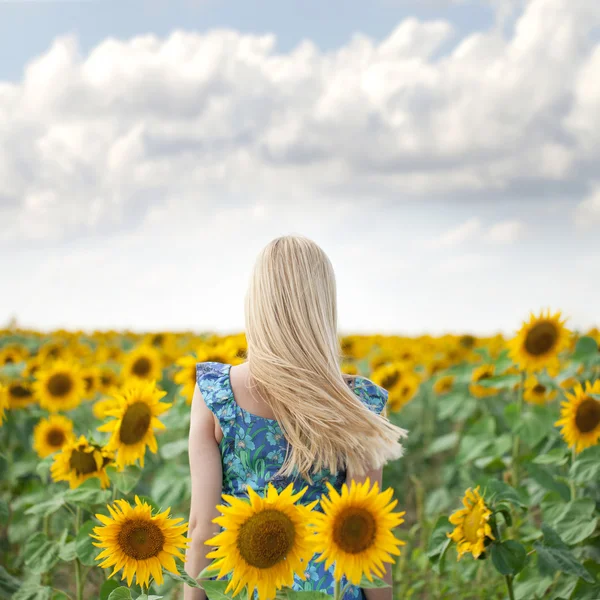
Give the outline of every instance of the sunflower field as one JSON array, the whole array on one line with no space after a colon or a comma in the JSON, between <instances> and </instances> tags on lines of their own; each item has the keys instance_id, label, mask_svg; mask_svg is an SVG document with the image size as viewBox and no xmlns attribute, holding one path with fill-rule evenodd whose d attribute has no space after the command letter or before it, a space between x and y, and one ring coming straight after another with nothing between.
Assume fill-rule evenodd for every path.
<instances>
[{"instance_id":1,"label":"sunflower field","mask_svg":"<svg viewBox=\"0 0 600 600\"><path fill-rule=\"evenodd\" d=\"M321 499L327 515L316 518L314 543L298 542L297 557L308 555L323 541L322 557L343 571L343 557L325 544L328 521L340 514L340 505L362 495L383 512L376 544L394 556L393 575L396 599L600 599L600 331L573 332L561 314L546 311L532 315L509 337L478 338L471 335L419 336L347 335L341 338L342 371L366 376L389 391L387 418L409 431L403 458L385 466L383 491L359 487L351 494ZM190 486L187 439L197 362L241 363L247 348L243 334L222 336L216 334L55 331L48 333L17 329L0 330L0 600L75 600L180 599L184 581L197 586L184 569ZM301 494L271 489L265 498L258 498L249 485L249 504L222 508L225 524L230 510L249 511L270 502L301 528L310 520L310 506L301 506ZM253 581L228 563L230 534L212 539L219 576L233 569L233 583L240 588ZM211 599L231 597L228 589L199 581ZM260 597L274 597L276 585L268 579L255 582ZM377 575L376 561L368 569L347 571L362 586L369 571ZM390 513L396 502L402 513Z\"/></svg>"}]
</instances>

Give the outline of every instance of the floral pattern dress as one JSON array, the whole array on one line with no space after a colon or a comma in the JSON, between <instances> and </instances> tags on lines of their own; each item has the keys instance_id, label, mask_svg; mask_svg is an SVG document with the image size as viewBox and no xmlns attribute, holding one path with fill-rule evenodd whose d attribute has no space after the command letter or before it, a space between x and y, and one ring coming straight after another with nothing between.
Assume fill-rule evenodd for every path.
<instances>
[{"instance_id":1,"label":"floral pattern dress","mask_svg":"<svg viewBox=\"0 0 600 600\"><path fill-rule=\"evenodd\" d=\"M247 497L246 491L249 486L262 496L269 482L280 492L292 482L296 491L307 485L301 477L286 477L276 476L283 463L286 452L287 443L277 421L253 414L240 407L234 399L230 378L231 365L215 362L204 362L196 364L196 381L206 404L216 417L223 432L220 448L223 472L223 488L222 493L242 498ZM323 591L333 596L334 587L333 566L327 571L324 567L324 562L316 563L314 558L308 563L305 580L295 576L293 589L300 591ZM370 410L381 413L386 405L388 392L365 377L356 376L352 388L356 395ZM327 493L326 481L339 491L346 479L346 471L332 473L326 469L312 476L313 481L300 501L307 504ZM364 590L357 586L350 586L343 600L365 600ZM344 577L342 586L347 583Z\"/></svg>"}]
</instances>

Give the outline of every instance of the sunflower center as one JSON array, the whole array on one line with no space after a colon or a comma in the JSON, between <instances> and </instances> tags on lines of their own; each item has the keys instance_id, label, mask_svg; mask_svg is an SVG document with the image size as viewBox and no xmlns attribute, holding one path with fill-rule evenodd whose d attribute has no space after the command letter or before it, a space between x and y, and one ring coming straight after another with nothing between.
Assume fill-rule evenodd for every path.
<instances>
[{"instance_id":1,"label":"sunflower center","mask_svg":"<svg viewBox=\"0 0 600 600\"><path fill-rule=\"evenodd\" d=\"M156 334L152 339L152 345L156 347L160 347L163 345L164 341L164 335L162 334Z\"/></svg>"},{"instance_id":2,"label":"sunflower center","mask_svg":"<svg viewBox=\"0 0 600 600\"><path fill-rule=\"evenodd\" d=\"M386 388L390 388L394 386L400 380L401 376L400 372L396 371L396 372L390 374L383 378L381 382L382 387Z\"/></svg>"},{"instance_id":3,"label":"sunflower center","mask_svg":"<svg viewBox=\"0 0 600 600\"><path fill-rule=\"evenodd\" d=\"M79 475L85 475L93 473L97 471L97 466L92 452L85 452L81 450L73 450L69 463L71 469L75 471Z\"/></svg>"},{"instance_id":4,"label":"sunflower center","mask_svg":"<svg viewBox=\"0 0 600 600\"><path fill-rule=\"evenodd\" d=\"M15 362L14 357L10 356L7 356L4 361L4 364L9 365L7 364L12 364Z\"/></svg>"},{"instance_id":5,"label":"sunflower center","mask_svg":"<svg viewBox=\"0 0 600 600\"><path fill-rule=\"evenodd\" d=\"M542 356L551 350L557 342L558 336L558 331L553 323L547 321L543 321L534 325L527 334L524 345L527 353L533 356Z\"/></svg>"},{"instance_id":6,"label":"sunflower center","mask_svg":"<svg viewBox=\"0 0 600 600\"><path fill-rule=\"evenodd\" d=\"M85 388L86 392L88 392L92 389L93 385L93 377L91 376L86 376L85 378L84 376Z\"/></svg>"},{"instance_id":7,"label":"sunflower center","mask_svg":"<svg viewBox=\"0 0 600 600\"><path fill-rule=\"evenodd\" d=\"M163 550L165 539L161 529L154 523L148 520L134 519L125 522L120 529L118 536L118 542L121 549L128 558L132 558L136 560L143 560L155 557Z\"/></svg>"},{"instance_id":8,"label":"sunflower center","mask_svg":"<svg viewBox=\"0 0 600 600\"><path fill-rule=\"evenodd\" d=\"M482 509L478 506L474 506L464 520L463 525L464 536L469 542L474 543L478 541L478 530L480 529L482 518Z\"/></svg>"},{"instance_id":9,"label":"sunflower center","mask_svg":"<svg viewBox=\"0 0 600 600\"><path fill-rule=\"evenodd\" d=\"M536 384L532 389L533 394L542 395L546 392L546 388L545 386L540 384Z\"/></svg>"},{"instance_id":10,"label":"sunflower center","mask_svg":"<svg viewBox=\"0 0 600 600\"><path fill-rule=\"evenodd\" d=\"M575 422L578 429L581 433L587 433L593 431L600 423L600 402L599 402L592 398L586 398L578 407L575 418Z\"/></svg>"},{"instance_id":11,"label":"sunflower center","mask_svg":"<svg viewBox=\"0 0 600 600\"><path fill-rule=\"evenodd\" d=\"M146 357L140 357L135 360L132 366L132 372L137 376L141 378L146 377L150 373L152 365L150 360Z\"/></svg>"},{"instance_id":12,"label":"sunflower center","mask_svg":"<svg viewBox=\"0 0 600 600\"><path fill-rule=\"evenodd\" d=\"M488 379L492 376L492 373L488 371L487 371L477 376L476 382L477 380L478 382L483 380Z\"/></svg>"},{"instance_id":13,"label":"sunflower center","mask_svg":"<svg viewBox=\"0 0 600 600\"><path fill-rule=\"evenodd\" d=\"M27 398L32 396L32 391L24 386L20 384L16 384L11 386L10 391L11 395L16 398Z\"/></svg>"},{"instance_id":14,"label":"sunflower center","mask_svg":"<svg viewBox=\"0 0 600 600\"><path fill-rule=\"evenodd\" d=\"M49 378L47 385L48 392L55 397L66 397L73 388L73 381L71 377L64 373L56 373Z\"/></svg>"},{"instance_id":15,"label":"sunflower center","mask_svg":"<svg viewBox=\"0 0 600 600\"><path fill-rule=\"evenodd\" d=\"M460 338L459 342L462 347L467 349L471 349L475 344L476 340L474 336L470 335L465 335Z\"/></svg>"},{"instance_id":16,"label":"sunflower center","mask_svg":"<svg viewBox=\"0 0 600 600\"><path fill-rule=\"evenodd\" d=\"M120 429L120 441L125 444L131 445L139 442L143 439L149 428L151 420L151 411L147 404L143 402L137 402L128 407L123 417Z\"/></svg>"},{"instance_id":17,"label":"sunflower center","mask_svg":"<svg viewBox=\"0 0 600 600\"><path fill-rule=\"evenodd\" d=\"M59 429L50 429L47 434L47 442L49 446L56 447L61 447L65 440L65 435L63 431Z\"/></svg>"},{"instance_id":18,"label":"sunflower center","mask_svg":"<svg viewBox=\"0 0 600 600\"><path fill-rule=\"evenodd\" d=\"M278 510L272 509L266 509L252 516L241 526L238 535L237 546L241 556L251 566L262 569L267 569L278 563L286 557L292 548L295 540L295 529L294 524L288 516Z\"/></svg>"},{"instance_id":19,"label":"sunflower center","mask_svg":"<svg viewBox=\"0 0 600 600\"><path fill-rule=\"evenodd\" d=\"M335 520L333 531L333 538L335 543L344 551L351 554L356 554L362 552L372 546L376 535L376 522L372 514L368 511L359 507L351 507L342 511Z\"/></svg>"}]
</instances>

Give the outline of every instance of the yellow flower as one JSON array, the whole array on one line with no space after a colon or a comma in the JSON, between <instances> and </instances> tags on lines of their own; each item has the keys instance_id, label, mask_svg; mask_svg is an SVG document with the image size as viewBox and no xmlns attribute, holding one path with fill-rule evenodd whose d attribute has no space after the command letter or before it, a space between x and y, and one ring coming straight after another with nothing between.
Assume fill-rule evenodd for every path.
<instances>
[{"instance_id":1,"label":"yellow flower","mask_svg":"<svg viewBox=\"0 0 600 600\"><path fill-rule=\"evenodd\" d=\"M118 408L119 404L119 400L112 398L104 398L94 403L92 409L94 415L97 419L102 420L108 416L108 412Z\"/></svg>"},{"instance_id":2,"label":"yellow flower","mask_svg":"<svg viewBox=\"0 0 600 600\"><path fill-rule=\"evenodd\" d=\"M499 389L478 385L478 382L494 376L496 366L487 364L479 367L472 372L472 382L469 386L469 390L472 395L478 398L482 398L496 395L499 393Z\"/></svg>"},{"instance_id":3,"label":"yellow flower","mask_svg":"<svg viewBox=\"0 0 600 600\"><path fill-rule=\"evenodd\" d=\"M450 375L440 377L433 385L433 389L436 394L441 395L448 393L452 390L454 383L455 377Z\"/></svg>"},{"instance_id":4,"label":"yellow flower","mask_svg":"<svg viewBox=\"0 0 600 600\"><path fill-rule=\"evenodd\" d=\"M7 345L0 349L0 367L5 365L18 363L26 360L29 354L28 350L24 347L16 344L12 345Z\"/></svg>"},{"instance_id":5,"label":"yellow flower","mask_svg":"<svg viewBox=\"0 0 600 600\"><path fill-rule=\"evenodd\" d=\"M388 391L388 406L390 411L397 411L410 401L416 393L420 385L420 381L416 374L402 362L398 361L383 365L374 370L371 376L372 381Z\"/></svg>"},{"instance_id":6,"label":"yellow flower","mask_svg":"<svg viewBox=\"0 0 600 600\"><path fill-rule=\"evenodd\" d=\"M295 573L304 578L305 565L314 555L313 540L309 527L310 512L317 502L305 506L296 503L306 492L307 487L294 495L292 483L280 493L269 483L265 497L260 497L252 488L248 488L249 501L224 494L223 499L230 505L217 507L222 514L212 521L222 526L222 531L204 543L215 548L205 556L215 559L214 567L219 569L218 579L233 572L225 592L233 591L234 597L247 585L249 598L256 588L259 600L270 600L274 598L277 590L284 586L292 586Z\"/></svg>"},{"instance_id":7,"label":"yellow flower","mask_svg":"<svg viewBox=\"0 0 600 600\"><path fill-rule=\"evenodd\" d=\"M529 403L542 405L554 399L557 395L557 391L546 386L540 383L534 375L530 375L525 382L523 399Z\"/></svg>"},{"instance_id":8,"label":"yellow flower","mask_svg":"<svg viewBox=\"0 0 600 600\"><path fill-rule=\"evenodd\" d=\"M157 443L154 430L166 428L157 417L170 408L172 404L159 402L167 393L157 388L155 382L138 379L132 379L115 398L118 402L117 406L110 410L105 410L106 416L116 418L98 428L99 431L112 433L111 437L106 446L107 450L116 451L116 464L121 470L127 465L133 464L138 460L143 469L146 446L155 454L157 450Z\"/></svg>"},{"instance_id":9,"label":"yellow flower","mask_svg":"<svg viewBox=\"0 0 600 600\"><path fill-rule=\"evenodd\" d=\"M600 439L600 401L590 395L600 395L600 379L592 383L586 381L585 388L578 383L571 394L566 394L568 402L561 402L561 418L554 424L562 428L561 433L569 447L574 447L578 453L586 448L596 445Z\"/></svg>"},{"instance_id":10,"label":"yellow flower","mask_svg":"<svg viewBox=\"0 0 600 600\"><path fill-rule=\"evenodd\" d=\"M342 373L350 375L357 375L359 374L358 369L355 363L349 362L343 362L341 366L341 369Z\"/></svg>"},{"instance_id":11,"label":"yellow flower","mask_svg":"<svg viewBox=\"0 0 600 600\"><path fill-rule=\"evenodd\" d=\"M64 444L60 452L55 455L53 464L51 466L51 474L54 481L68 481L71 489L76 488L88 479L96 477L100 480L102 489L108 487L110 483L106 470L113 460L113 455L104 448L88 442L82 434L77 440L73 439Z\"/></svg>"},{"instance_id":12,"label":"yellow flower","mask_svg":"<svg viewBox=\"0 0 600 600\"><path fill-rule=\"evenodd\" d=\"M384 563L394 563L393 555L401 555L398 547L405 544L394 536L393 529L402 523L405 512L397 513L392 512L398 501L392 499L393 492L392 487L380 493L377 481L371 486L368 477L364 483L351 482L350 488L344 483L340 494L328 482L329 497L321 497L323 513L313 512L315 536L312 546L320 555L316 562L326 561L325 568L329 569L335 562L334 577L340 581L343 575L352 583L357 585L364 574L371 582L373 573L379 577L383 576Z\"/></svg>"},{"instance_id":13,"label":"yellow flower","mask_svg":"<svg viewBox=\"0 0 600 600\"><path fill-rule=\"evenodd\" d=\"M97 390L99 389L100 385L101 370L95 366L86 366L81 371L81 375L84 381L85 387L85 397L89 399L93 397Z\"/></svg>"},{"instance_id":14,"label":"yellow flower","mask_svg":"<svg viewBox=\"0 0 600 600\"><path fill-rule=\"evenodd\" d=\"M148 345L140 345L125 356L122 373L123 378L127 380L131 378L135 378L143 380L160 380L162 377L162 359L159 351L152 346Z\"/></svg>"},{"instance_id":15,"label":"yellow flower","mask_svg":"<svg viewBox=\"0 0 600 600\"><path fill-rule=\"evenodd\" d=\"M571 332L565 328L560 311L553 315L547 310L547 314L543 312L537 317L532 314L528 323L524 323L514 339L509 342L510 356L513 361L518 364L520 369L532 372L540 371L545 368L550 369L557 368L559 364L558 354L569 347Z\"/></svg>"},{"instance_id":16,"label":"yellow flower","mask_svg":"<svg viewBox=\"0 0 600 600\"><path fill-rule=\"evenodd\" d=\"M453 513L449 518L450 523L456 526L452 533L446 534L457 544L458 560L466 553L470 552L474 558L478 558L485 550L485 538L495 539L488 521L492 513L480 495L478 485L473 492L470 487L465 493L463 500L464 508Z\"/></svg>"},{"instance_id":17,"label":"yellow flower","mask_svg":"<svg viewBox=\"0 0 600 600\"><path fill-rule=\"evenodd\" d=\"M198 361L195 356L184 356L176 361L176 365L182 368L174 375L174 382L183 386L182 393L188 405L191 404L196 382L196 365Z\"/></svg>"},{"instance_id":18,"label":"yellow flower","mask_svg":"<svg viewBox=\"0 0 600 600\"><path fill-rule=\"evenodd\" d=\"M98 541L92 544L104 550L95 558L102 561L99 566L103 568L115 567L109 578L123 568L122 580L127 579L127 585L131 586L135 575L137 585L149 586L151 576L158 585L162 585L164 581L162 568L177 575L178 571L174 557L185 560L181 550L185 549L190 539L184 536L188 529L188 524L181 524L182 518L175 519L170 517L170 508L154 516L150 506L135 496L135 506L131 506L126 500L116 500L113 505L107 505L110 517L96 513L96 517L103 525L94 528L92 538Z\"/></svg>"},{"instance_id":19,"label":"yellow flower","mask_svg":"<svg viewBox=\"0 0 600 600\"><path fill-rule=\"evenodd\" d=\"M73 439L73 422L69 419L63 416L57 415L52 415L47 419L43 419L38 422L34 429L33 433L34 437L33 448L37 453L40 458L44 458L61 449L65 444Z\"/></svg>"},{"instance_id":20,"label":"yellow flower","mask_svg":"<svg viewBox=\"0 0 600 600\"><path fill-rule=\"evenodd\" d=\"M36 380L32 386L41 406L51 412L67 411L79 405L85 393L85 384L79 368L76 363L60 360L56 360L36 372Z\"/></svg>"},{"instance_id":21,"label":"yellow flower","mask_svg":"<svg viewBox=\"0 0 600 600\"><path fill-rule=\"evenodd\" d=\"M7 389L9 409L18 409L27 407L36 402L35 399L31 384L25 380L15 380L8 382Z\"/></svg>"},{"instance_id":22,"label":"yellow flower","mask_svg":"<svg viewBox=\"0 0 600 600\"><path fill-rule=\"evenodd\" d=\"M2 425L5 414L5 410L8 410L9 406L8 391L7 387L0 382L0 426Z\"/></svg>"}]
</instances>

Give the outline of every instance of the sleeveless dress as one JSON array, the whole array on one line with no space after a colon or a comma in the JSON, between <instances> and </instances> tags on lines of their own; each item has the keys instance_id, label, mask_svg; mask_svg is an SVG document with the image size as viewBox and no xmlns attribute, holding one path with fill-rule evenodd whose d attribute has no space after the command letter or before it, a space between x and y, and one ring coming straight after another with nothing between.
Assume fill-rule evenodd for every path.
<instances>
[{"instance_id":1,"label":"sleeveless dress","mask_svg":"<svg viewBox=\"0 0 600 600\"><path fill-rule=\"evenodd\" d=\"M283 463L286 452L287 442L276 420L252 414L241 407L235 402L230 379L230 365L216 362L205 362L196 364L196 381L206 404L216 417L223 432L223 438L219 445L222 459L223 483L222 493L241 498L247 498L246 490L249 486L262 496L269 482L280 492L293 482L296 492L308 485L308 489L300 501L307 504L327 493L326 481L339 492L346 479L346 470L335 473L325 470L311 475L313 482L310 486L300 476L294 477L275 476ZM296 574L293 589L299 591L323 591L333 596L334 590L333 565L328 571L324 567L324 562L316 563L317 554L307 565L305 581ZM381 413L387 401L388 392L365 377L356 376L352 390L369 410ZM343 600L366 600L364 592L360 587L352 585L346 592ZM342 588L348 581L342 578Z\"/></svg>"}]
</instances>

